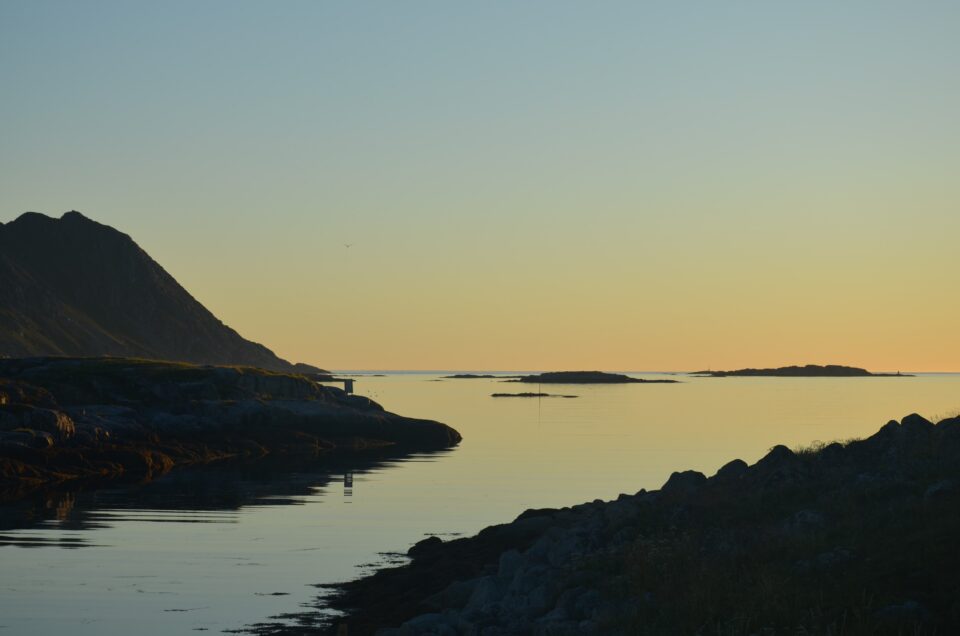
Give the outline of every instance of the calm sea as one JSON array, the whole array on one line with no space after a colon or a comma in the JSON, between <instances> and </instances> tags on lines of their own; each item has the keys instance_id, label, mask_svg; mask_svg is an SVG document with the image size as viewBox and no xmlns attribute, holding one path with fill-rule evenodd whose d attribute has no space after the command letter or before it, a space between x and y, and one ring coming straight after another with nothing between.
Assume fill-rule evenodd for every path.
<instances>
[{"instance_id":1,"label":"calm sea","mask_svg":"<svg viewBox=\"0 0 960 636\"><path fill-rule=\"evenodd\" d=\"M495 379L439 380L439 374L394 373L383 377L359 377L356 389L397 413L440 420L460 430L465 440L453 451L402 457L371 455L335 461L269 461L225 464L176 471L150 484L123 484L92 491L67 487L0 508L0 634L34 635L173 634L234 630L302 609L319 594L314 584L350 579L392 559L425 536L472 534L487 525L508 521L530 507L557 507L659 487L674 470L697 469L709 475L732 458L754 462L776 443L792 446L870 435L887 421L915 411L930 418L960 411L960 374L926 374L910 378L678 378L682 385L542 386L544 392L578 395L577 399L490 398L491 393L536 390L536 385L507 384ZM649 373L637 377L672 377Z\"/></svg>"}]
</instances>

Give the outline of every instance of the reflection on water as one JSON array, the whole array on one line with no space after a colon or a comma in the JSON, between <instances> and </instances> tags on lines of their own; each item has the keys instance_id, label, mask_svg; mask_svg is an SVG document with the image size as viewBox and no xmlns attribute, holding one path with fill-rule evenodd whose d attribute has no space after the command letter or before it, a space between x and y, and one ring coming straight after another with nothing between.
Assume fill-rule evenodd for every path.
<instances>
[{"instance_id":1,"label":"reflection on water","mask_svg":"<svg viewBox=\"0 0 960 636\"><path fill-rule=\"evenodd\" d=\"M446 450L406 454L374 450L357 455L318 458L298 457L269 457L257 460L234 460L205 465L180 468L154 481L136 485L86 487L70 482L37 492L26 498L0 507L0 546L39 547L44 545L75 548L93 545L90 531L108 529L124 522L222 524L239 523L241 508L295 505L305 505L311 496L320 495L342 483L343 497L348 498L353 495L354 475L383 469L405 460L427 461L450 452Z\"/></svg>"},{"instance_id":2,"label":"reflection on water","mask_svg":"<svg viewBox=\"0 0 960 636\"><path fill-rule=\"evenodd\" d=\"M396 559L396 555L379 555L371 562L370 546L382 549L383 539L367 532L367 540L351 542L355 517L317 504L348 502L366 478L405 463L431 463L450 451L401 455L381 450L334 458L267 458L256 461L231 461L178 469L153 482L93 488L67 484L0 507L0 634L94 634L115 633L166 634L228 630L313 603L313 585L327 570L340 579L352 576L366 559L366 570Z\"/></svg>"},{"instance_id":3,"label":"reflection on water","mask_svg":"<svg viewBox=\"0 0 960 636\"><path fill-rule=\"evenodd\" d=\"M0 633L86 636L120 633L158 635L234 630L279 616L278 623L296 623L298 610L316 605L316 585L348 579L401 556L410 545L432 533L449 538L514 518L526 508L567 505L660 486L673 470L694 469L710 474L735 456L752 463L778 442L789 446L873 434L886 420L916 411L931 417L960 408L960 376L947 374L904 378L693 378L674 385L577 386L578 400L497 400L489 395L504 388L497 379L439 380L437 375L406 374L362 379L356 390L406 415L435 419L451 424L465 436L462 445L451 451L400 457L382 452L319 460L279 458L178 469L150 484L116 484L98 490L69 484L0 507Z\"/></svg>"}]
</instances>

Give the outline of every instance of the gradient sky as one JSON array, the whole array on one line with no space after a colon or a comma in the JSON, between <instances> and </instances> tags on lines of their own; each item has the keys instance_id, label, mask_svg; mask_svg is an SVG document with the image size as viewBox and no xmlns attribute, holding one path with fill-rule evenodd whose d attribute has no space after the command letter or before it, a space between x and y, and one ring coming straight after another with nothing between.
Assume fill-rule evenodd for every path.
<instances>
[{"instance_id":1,"label":"gradient sky","mask_svg":"<svg viewBox=\"0 0 960 636\"><path fill-rule=\"evenodd\" d=\"M226 323L288 358L331 368L673 370L810 363L847 363L879 370L960 370L960 3L950 2L377 2L137 2L2 0L0 4L0 222L32 210L58 216L71 208L126 232Z\"/></svg>"}]
</instances>

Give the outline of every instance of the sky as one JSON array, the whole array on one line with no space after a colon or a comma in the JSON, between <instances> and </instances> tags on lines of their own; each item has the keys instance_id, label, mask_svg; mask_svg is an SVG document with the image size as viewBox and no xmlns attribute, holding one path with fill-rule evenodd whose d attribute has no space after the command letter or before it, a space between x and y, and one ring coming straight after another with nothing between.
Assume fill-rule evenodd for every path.
<instances>
[{"instance_id":1,"label":"sky","mask_svg":"<svg viewBox=\"0 0 960 636\"><path fill-rule=\"evenodd\" d=\"M684 370L833 362L889 371L960 371L960 4L953 2L329 2L1 0L0 7L0 223L29 210L57 216L72 208L127 233L222 321L287 358L333 369Z\"/></svg>"}]
</instances>

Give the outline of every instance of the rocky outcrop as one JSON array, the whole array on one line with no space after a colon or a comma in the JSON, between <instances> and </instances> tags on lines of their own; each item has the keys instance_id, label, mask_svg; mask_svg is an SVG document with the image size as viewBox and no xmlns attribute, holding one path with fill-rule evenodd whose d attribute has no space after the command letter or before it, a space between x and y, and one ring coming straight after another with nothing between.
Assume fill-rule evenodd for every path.
<instances>
[{"instance_id":1,"label":"rocky outcrop","mask_svg":"<svg viewBox=\"0 0 960 636\"><path fill-rule=\"evenodd\" d=\"M0 229L0 357L49 356L115 356L184 361L201 364L242 365L295 373L314 373L322 371L310 365L292 365L262 345L244 339L205 308L127 235L71 210L58 219L29 211Z\"/></svg>"},{"instance_id":2,"label":"rocky outcrop","mask_svg":"<svg viewBox=\"0 0 960 636\"><path fill-rule=\"evenodd\" d=\"M676 383L676 380L664 379L658 379L654 380L634 378L626 375L596 371L565 371L561 372L549 372L519 377L510 381L517 382L545 384L614 384L637 383Z\"/></svg>"},{"instance_id":3,"label":"rocky outcrop","mask_svg":"<svg viewBox=\"0 0 960 636\"><path fill-rule=\"evenodd\" d=\"M193 463L234 456L285 452L312 453L386 446L415 449L445 448L460 442L460 434L442 423L396 416L369 399L319 384L305 377L241 367L205 367L164 362L103 358L37 358L0 360L0 483L9 497L34 484L84 477L152 476L180 463Z\"/></svg>"},{"instance_id":4,"label":"rocky outcrop","mask_svg":"<svg viewBox=\"0 0 960 636\"><path fill-rule=\"evenodd\" d=\"M326 603L347 613L330 630L347 628L349 634L413 635L746 634L814 633L935 634L960 632L960 551L955 546L960 527L960 418L933 423L913 414L864 440L796 451L778 445L752 467L735 459L709 478L692 470L673 474L662 489L560 509L528 510L510 524L489 527L474 537L445 542L434 537L411 548L411 563L334 587Z\"/></svg>"}]
</instances>

